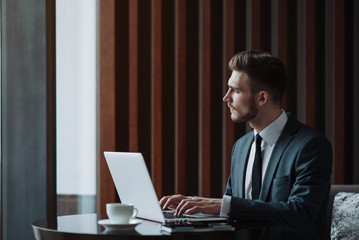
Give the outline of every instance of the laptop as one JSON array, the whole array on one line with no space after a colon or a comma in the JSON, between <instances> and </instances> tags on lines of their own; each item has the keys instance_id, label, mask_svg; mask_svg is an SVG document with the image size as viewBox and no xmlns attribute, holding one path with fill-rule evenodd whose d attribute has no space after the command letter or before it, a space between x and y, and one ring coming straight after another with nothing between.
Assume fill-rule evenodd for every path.
<instances>
[{"instance_id":1,"label":"laptop","mask_svg":"<svg viewBox=\"0 0 359 240\"><path fill-rule=\"evenodd\" d=\"M137 218L140 218L154 221L162 223L192 221L227 221L227 218L214 215L201 214L187 215L176 217L173 216L174 211L170 210L162 211L154 188L143 157L141 153L123 152L104 152L105 157L117 191L122 203L133 204L138 211ZM164 215L173 215L168 217Z\"/></svg>"}]
</instances>

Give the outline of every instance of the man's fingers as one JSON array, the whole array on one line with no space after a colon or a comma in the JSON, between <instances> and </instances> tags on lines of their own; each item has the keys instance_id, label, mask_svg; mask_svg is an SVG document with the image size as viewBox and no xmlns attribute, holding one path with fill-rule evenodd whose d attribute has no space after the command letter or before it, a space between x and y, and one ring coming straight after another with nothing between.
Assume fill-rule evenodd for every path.
<instances>
[{"instance_id":1,"label":"man's fingers","mask_svg":"<svg viewBox=\"0 0 359 240\"><path fill-rule=\"evenodd\" d=\"M176 210L175 216L181 216L183 214L189 209L193 208L195 206L202 205L204 204L202 200L199 198L187 198L189 199L185 199L180 202Z\"/></svg>"},{"instance_id":2,"label":"man's fingers","mask_svg":"<svg viewBox=\"0 0 359 240\"><path fill-rule=\"evenodd\" d=\"M206 214L210 214L219 215L221 207L222 200L220 199L212 199L200 198L196 197L196 198L182 200L180 204L178 206L176 210L176 214L179 216L183 214L193 214L201 212Z\"/></svg>"},{"instance_id":3,"label":"man's fingers","mask_svg":"<svg viewBox=\"0 0 359 240\"><path fill-rule=\"evenodd\" d=\"M183 213L185 214L192 215L190 214L195 214L201 212L203 212L204 208L204 206L195 206L193 207L188 209Z\"/></svg>"},{"instance_id":4,"label":"man's fingers","mask_svg":"<svg viewBox=\"0 0 359 240\"><path fill-rule=\"evenodd\" d=\"M167 207L167 209L174 210L176 210L177 206L178 205L171 205Z\"/></svg>"},{"instance_id":5,"label":"man's fingers","mask_svg":"<svg viewBox=\"0 0 359 240\"><path fill-rule=\"evenodd\" d=\"M168 209L175 210L175 215L180 216L184 214L192 214L200 212L210 214L214 214L218 215L220 211L222 199L207 198L195 197L190 197L179 194L177 195L167 196L163 197L160 201L160 205L163 210Z\"/></svg>"},{"instance_id":6,"label":"man's fingers","mask_svg":"<svg viewBox=\"0 0 359 240\"><path fill-rule=\"evenodd\" d=\"M213 205L204 205L202 206L195 206L191 208L184 212L184 214L188 214L189 215L198 213L211 214L216 214L218 213L217 206Z\"/></svg>"},{"instance_id":7,"label":"man's fingers","mask_svg":"<svg viewBox=\"0 0 359 240\"><path fill-rule=\"evenodd\" d=\"M165 206L168 201L169 200L170 200L172 196L166 196L162 197L162 198L159 202L162 209L165 209Z\"/></svg>"},{"instance_id":8,"label":"man's fingers","mask_svg":"<svg viewBox=\"0 0 359 240\"><path fill-rule=\"evenodd\" d=\"M178 194L180 195L175 195L164 197L161 199L160 204L163 210L168 209L174 208L174 206L177 206L180 201L185 198L185 196Z\"/></svg>"},{"instance_id":9,"label":"man's fingers","mask_svg":"<svg viewBox=\"0 0 359 240\"><path fill-rule=\"evenodd\" d=\"M168 199L167 200L163 207L163 210L168 209L169 209L170 206L174 207L172 206L177 205L178 202L175 202L177 201L171 198L170 198Z\"/></svg>"},{"instance_id":10,"label":"man's fingers","mask_svg":"<svg viewBox=\"0 0 359 240\"><path fill-rule=\"evenodd\" d=\"M164 205L167 201L168 200L168 196L163 196L165 197L162 197L160 201L159 202L159 203L162 209Z\"/></svg>"},{"instance_id":11,"label":"man's fingers","mask_svg":"<svg viewBox=\"0 0 359 240\"><path fill-rule=\"evenodd\" d=\"M189 200L185 199L187 200L182 200L178 206L177 207L175 214L175 216L181 216L185 211L193 206L193 202L192 204Z\"/></svg>"}]
</instances>

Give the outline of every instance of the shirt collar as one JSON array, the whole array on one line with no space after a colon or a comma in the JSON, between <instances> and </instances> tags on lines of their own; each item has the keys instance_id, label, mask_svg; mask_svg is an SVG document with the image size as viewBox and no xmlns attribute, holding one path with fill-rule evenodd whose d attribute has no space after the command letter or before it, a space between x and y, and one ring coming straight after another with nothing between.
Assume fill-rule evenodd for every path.
<instances>
[{"instance_id":1,"label":"shirt collar","mask_svg":"<svg viewBox=\"0 0 359 240\"><path fill-rule=\"evenodd\" d=\"M282 111L281 115L269 125L264 129L263 129L259 135L261 136L264 141L270 145L273 145L278 139L280 135L288 120L288 117L284 110L282 108L281 112ZM258 132L255 130L254 131L254 135L255 137Z\"/></svg>"}]
</instances>

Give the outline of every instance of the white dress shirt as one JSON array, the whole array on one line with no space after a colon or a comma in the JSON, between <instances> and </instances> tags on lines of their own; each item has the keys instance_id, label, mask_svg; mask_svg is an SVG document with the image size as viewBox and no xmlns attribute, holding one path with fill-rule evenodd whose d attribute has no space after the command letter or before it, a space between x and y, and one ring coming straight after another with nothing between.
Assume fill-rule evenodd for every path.
<instances>
[{"instance_id":1,"label":"white dress shirt","mask_svg":"<svg viewBox=\"0 0 359 240\"><path fill-rule=\"evenodd\" d=\"M262 137L261 149L262 163L262 181L263 181L266 171L272 152L279 137L283 129L286 124L288 119L287 115L283 109L282 114L275 120L258 134ZM256 148L254 140L250 150L250 154L248 160L246 172L245 183L245 199L252 199L252 174L253 166L255 155ZM221 210L221 216L227 216L229 212L231 197L232 196L224 195L223 198ZM254 138L258 132L254 129Z\"/></svg>"}]
</instances>

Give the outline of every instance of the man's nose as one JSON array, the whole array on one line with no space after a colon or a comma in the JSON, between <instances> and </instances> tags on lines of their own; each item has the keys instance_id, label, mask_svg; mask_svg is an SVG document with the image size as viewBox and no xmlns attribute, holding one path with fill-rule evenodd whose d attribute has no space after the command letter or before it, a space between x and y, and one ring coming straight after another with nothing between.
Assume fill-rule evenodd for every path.
<instances>
[{"instance_id":1,"label":"man's nose","mask_svg":"<svg viewBox=\"0 0 359 240\"><path fill-rule=\"evenodd\" d=\"M229 89L225 95L224 94L223 101L225 102L229 102L230 101L229 98Z\"/></svg>"}]
</instances>

